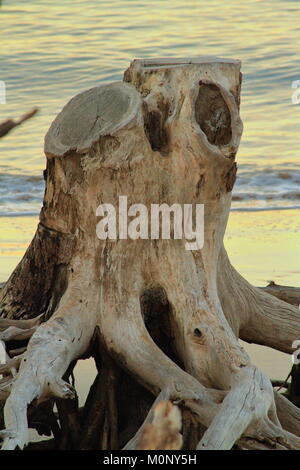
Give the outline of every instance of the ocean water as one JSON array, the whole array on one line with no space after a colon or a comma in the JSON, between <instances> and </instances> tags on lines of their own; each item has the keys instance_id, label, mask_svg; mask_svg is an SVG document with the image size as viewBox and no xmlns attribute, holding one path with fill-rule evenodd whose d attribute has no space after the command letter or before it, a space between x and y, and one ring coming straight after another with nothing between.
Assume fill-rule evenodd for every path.
<instances>
[{"instance_id":1,"label":"ocean water","mask_svg":"<svg viewBox=\"0 0 300 470\"><path fill-rule=\"evenodd\" d=\"M134 58L214 55L242 60L243 81L241 113L244 123L244 132L238 156L238 177L233 196L232 210L258 210L300 207L300 151L299 147L300 105L292 104L293 82L300 79L300 1L220 0L174 0L170 2L162 0L59 0L3 0L0 9L1 49L0 58L0 79L6 82L6 104L0 104L0 120L18 117L36 105L41 109L35 117L0 140L0 216L35 215L41 207L44 187L42 171L45 166L43 151L44 135L58 112L72 96L90 87L122 79L123 72Z\"/></svg>"}]
</instances>

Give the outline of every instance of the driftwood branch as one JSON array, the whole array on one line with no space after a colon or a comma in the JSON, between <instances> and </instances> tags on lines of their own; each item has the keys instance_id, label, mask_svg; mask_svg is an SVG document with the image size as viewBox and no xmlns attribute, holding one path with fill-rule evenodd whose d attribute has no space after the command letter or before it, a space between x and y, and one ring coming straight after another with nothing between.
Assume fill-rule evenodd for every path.
<instances>
[{"instance_id":1,"label":"driftwood branch","mask_svg":"<svg viewBox=\"0 0 300 470\"><path fill-rule=\"evenodd\" d=\"M287 286L278 285L274 281L270 281L268 285L266 287L260 288L264 291L286 302L296 306L299 307L300 305L300 288Z\"/></svg>"},{"instance_id":2,"label":"driftwood branch","mask_svg":"<svg viewBox=\"0 0 300 470\"><path fill-rule=\"evenodd\" d=\"M0 138L4 137L6 135L14 128L20 125L27 120L33 117L37 113L39 109L37 108L33 108L32 110L26 113L17 120L15 120L9 119L1 123L0 124Z\"/></svg>"}]
</instances>

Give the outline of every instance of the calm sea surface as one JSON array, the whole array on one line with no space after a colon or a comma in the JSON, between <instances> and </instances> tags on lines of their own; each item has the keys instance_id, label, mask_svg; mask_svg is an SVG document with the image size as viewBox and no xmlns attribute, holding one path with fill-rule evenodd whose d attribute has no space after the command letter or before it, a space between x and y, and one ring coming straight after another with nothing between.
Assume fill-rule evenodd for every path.
<instances>
[{"instance_id":1,"label":"calm sea surface","mask_svg":"<svg viewBox=\"0 0 300 470\"><path fill-rule=\"evenodd\" d=\"M177 0L168 1L158 0L133 1L127 0L59 0L4 0L0 9L1 52L0 57L0 79L7 83L7 104L0 104L0 119L16 118L36 105L42 110L37 116L1 140L0 147L0 215L35 214L39 212L43 193L42 170L45 166L43 151L43 138L51 122L62 107L71 97L85 89L122 78L122 74L133 58L191 56L206 54L241 59L243 64L242 116L244 121L244 134L238 157L239 163L239 176L235 190L233 208L242 210L300 206L300 152L299 147L300 105L292 105L292 82L300 79L300 1L271 1Z\"/></svg>"}]
</instances>

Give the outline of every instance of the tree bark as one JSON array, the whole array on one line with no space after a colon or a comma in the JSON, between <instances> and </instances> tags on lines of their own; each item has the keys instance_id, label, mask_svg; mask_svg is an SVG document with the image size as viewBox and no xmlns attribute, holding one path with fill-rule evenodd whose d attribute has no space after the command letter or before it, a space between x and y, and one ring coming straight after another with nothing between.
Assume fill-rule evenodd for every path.
<instances>
[{"instance_id":1,"label":"tree bark","mask_svg":"<svg viewBox=\"0 0 300 470\"><path fill-rule=\"evenodd\" d=\"M277 284L273 281L270 281L268 285L262 289L266 292L286 302L296 306L300 308L300 288L293 287L287 286L282 286Z\"/></svg>"},{"instance_id":2,"label":"tree bark","mask_svg":"<svg viewBox=\"0 0 300 470\"><path fill-rule=\"evenodd\" d=\"M30 247L1 292L2 331L0 338L6 342L8 354L19 346L25 348L20 361L14 359L7 366L1 391L6 399L4 411L5 427L3 449L22 448L28 444L27 406L38 398L39 402L55 397L66 400L75 396L74 387L62 378L71 363L87 355L96 329L101 337L91 354L101 356L98 376L79 421L86 431L85 442L75 444L83 448L138 448L146 429L155 428L154 409L158 402L172 401L178 405L183 415L183 448L211 449L252 448L300 449L298 410L282 397L276 399L270 380L252 362L238 342L240 338L290 353L293 340L300 338L300 309L252 286L239 275L230 264L223 243L237 168L235 158L242 132L239 110L241 80L240 61L202 58L195 60L135 60L124 74L124 82L101 86L82 93L71 100L53 122L45 138L45 152L47 159L45 195L38 228ZM142 203L151 214L151 204L204 204L204 244L202 250L186 250L186 239L129 239L119 232L117 240L101 240L96 237L96 210L102 202L119 208L119 196L128 196L128 206ZM88 429L94 429L98 440L87 442ZM99 403L96 414L92 412L94 400ZM282 411L286 406L289 410L288 420ZM10 372L18 367L14 378Z\"/></svg>"}]
</instances>

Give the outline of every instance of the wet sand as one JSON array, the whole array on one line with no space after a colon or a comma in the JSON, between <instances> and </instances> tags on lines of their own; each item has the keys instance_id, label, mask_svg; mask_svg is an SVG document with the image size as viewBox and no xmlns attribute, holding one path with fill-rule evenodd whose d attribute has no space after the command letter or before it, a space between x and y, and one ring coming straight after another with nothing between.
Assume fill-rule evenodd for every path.
<instances>
[{"instance_id":1,"label":"wet sand","mask_svg":"<svg viewBox=\"0 0 300 470\"><path fill-rule=\"evenodd\" d=\"M242 212L231 212L228 224L225 240L225 245L233 264L248 281L257 286L265 286L270 279L280 284L296 286L300 286L300 247L299 243L300 223L300 210L287 210L285 211ZM16 265L20 261L34 234L39 217L0 217L0 282L6 281ZM242 343L250 355L253 361L271 377L283 379L287 376L292 364L290 356L264 347ZM75 371L76 385L82 402L87 394L96 372L92 359L79 362Z\"/></svg>"}]
</instances>

